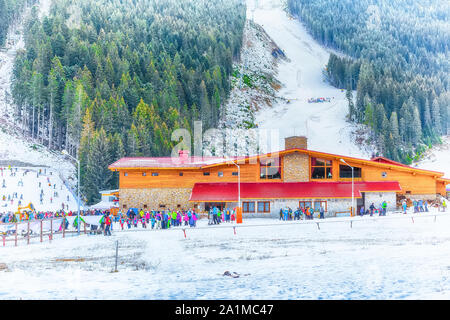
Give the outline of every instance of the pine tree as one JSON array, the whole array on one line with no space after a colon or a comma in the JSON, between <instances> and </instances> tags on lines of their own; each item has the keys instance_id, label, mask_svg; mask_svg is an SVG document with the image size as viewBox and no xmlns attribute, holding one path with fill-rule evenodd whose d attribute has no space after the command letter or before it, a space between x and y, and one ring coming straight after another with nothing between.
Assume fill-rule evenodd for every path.
<instances>
[{"instance_id":1,"label":"pine tree","mask_svg":"<svg viewBox=\"0 0 450 320\"><path fill-rule=\"evenodd\" d=\"M111 163L110 141L108 139L104 129L100 127L100 130L95 132L92 140L92 144L90 149L86 168L86 172L84 194L88 200L89 204L99 200L100 196L99 192L109 188L111 184L113 176L111 171L107 168Z\"/></svg>"},{"instance_id":2,"label":"pine tree","mask_svg":"<svg viewBox=\"0 0 450 320\"><path fill-rule=\"evenodd\" d=\"M437 135L441 135L442 133L442 124L441 120L440 107L436 98L434 98L431 107L431 117L434 133Z\"/></svg>"}]
</instances>

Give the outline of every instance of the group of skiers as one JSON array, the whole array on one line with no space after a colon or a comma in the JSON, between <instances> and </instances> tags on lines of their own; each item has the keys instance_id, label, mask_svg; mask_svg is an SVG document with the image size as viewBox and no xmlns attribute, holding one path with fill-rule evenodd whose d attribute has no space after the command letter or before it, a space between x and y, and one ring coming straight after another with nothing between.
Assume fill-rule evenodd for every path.
<instances>
[{"instance_id":1,"label":"group of skiers","mask_svg":"<svg viewBox=\"0 0 450 320\"><path fill-rule=\"evenodd\" d=\"M280 218L279 219L284 221L293 220L313 220L314 218L314 208L312 207L306 206L308 207L299 207L294 211L289 207L287 207L281 208L279 214L280 214ZM325 210L323 206L320 206L318 219L324 219Z\"/></svg>"},{"instance_id":2,"label":"group of skiers","mask_svg":"<svg viewBox=\"0 0 450 320\"><path fill-rule=\"evenodd\" d=\"M380 216L386 216L387 210L387 203L385 200L378 205L378 207L373 203L372 202L368 209L364 209L366 208L363 206L360 207L359 214L360 216L367 215L373 216L374 214Z\"/></svg>"},{"instance_id":3,"label":"group of skiers","mask_svg":"<svg viewBox=\"0 0 450 320\"><path fill-rule=\"evenodd\" d=\"M49 171L49 176L47 176L45 182L39 181L38 184L38 190L40 190L39 197L39 202L42 206L44 203L44 198L46 195L44 192L44 187L50 189L47 195L47 199L51 203L61 196L59 192L63 190L63 184L60 184L59 189L56 183L52 183L50 176L52 176L53 171ZM22 192L19 199L18 192L14 192L11 194L6 194L1 195L0 199L1 203L1 207L7 207L9 201L9 205L14 205L15 203L19 206L23 205L24 197ZM18 168L12 168L10 165L8 168L4 168L0 167L0 173L2 177L6 174L7 170L9 171L9 177L16 177L17 173L19 173ZM36 170L36 179L43 175L47 175L47 169L42 169ZM24 181L21 177L17 182L17 186L19 189L24 187ZM26 178L28 173L33 172L29 169L23 169L22 176ZM8 187L5 179L3 177L1 184L1 188L6 188ZM68 203L61 202L62 208L64 210L68 210ZM65 201L69 202L71 200L68 194Z\"/></svg>"},{"instance_id":4,"label":"group of skiers","mask_svg":"<svg viewBox=\"0 0 450 320\"><path fill-rule=\"evenodd\" d=\"M233 222L235 221L236 213L234 209L226 208L222 210L221 210L215 206L211 208L210 209L208 213L208 225L219 224L222 222L226 222L228 223Z\"/></svg>"}]
</instances>

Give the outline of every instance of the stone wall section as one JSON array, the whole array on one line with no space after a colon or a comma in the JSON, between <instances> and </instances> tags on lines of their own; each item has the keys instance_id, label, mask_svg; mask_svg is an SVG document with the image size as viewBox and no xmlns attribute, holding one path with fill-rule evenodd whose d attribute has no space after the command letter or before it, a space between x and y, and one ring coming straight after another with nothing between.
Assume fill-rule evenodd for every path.
<instances>
[{"instance_id":1,"label":"stone wall section","mask_svg":"<svg viewBox=\"0 0 450 320\"><path fill-rule=\"evenodd\" d=\"M184 209L193 208L195 204L189 201L192 189L190 188L147 188L145 189L120 189L120 209L136 208L143 209L146 204L148 210L159 210L178 209L176 208ZM165 208L161 208L160 205L165 205ZM125 204L126 208L123 208Z\"/></svg>"},{"instance_id":2,"label":"stone wall section","mask_svg":"<svg viewBox=\"0 0 450 320\"><path fill-rule=\"evenodd\" d=\"M283 182L309 182L309 156L306 154L295 152L296 153L286 154L283 158L283 165L282 163L283 171Z\"/></svg>"}]
</instances>

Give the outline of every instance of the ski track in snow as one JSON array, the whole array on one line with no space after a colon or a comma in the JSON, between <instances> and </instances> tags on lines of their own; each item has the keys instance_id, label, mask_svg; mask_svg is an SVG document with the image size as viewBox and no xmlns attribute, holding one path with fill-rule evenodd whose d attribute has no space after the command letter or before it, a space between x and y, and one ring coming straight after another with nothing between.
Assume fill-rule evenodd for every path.
<instances>
[{"instance_id":1,"label":"ski track in snow","mask_svg":"<svg viewBox=\"0 0 450 320\"><path fill-rule=\"evenodd\" d=\"M437 215L436 223L432 213L402 215L388 213L387 217L330 218L320 221L320 231L314 223L303 222L298 224L270 219L244 219L243 228L236 228L236 236L231 228L208 228L205 219L199 220L199 229L194 230L186 228L187 239L181 229L155 231L138 229L127 232L114 230L111 237L84 235L62 239L59 234L52 243L39 243L37 238L29 245L0 247L0 263L5 263L9 270L0 272L0 299L237 299L450 299L450 239L449 235L450 217L449 213ZM119 243L118 272L113 274L116 239ZM239 279L223 276L225 271L240 273ZM73 259L64 262L56 259ZM416 217L413 224L410 216ZM348 224L353 220L353 228Z\"/></svg>"},{"instance_id":2,"label":"ski track in snow","mask_svg":"<svg viewBox=\"0 0 450 320\"><path fill-rule=\"evenodd\" d=\"M284 85L279 92L280 96L290 99L290 103L281 102L277 103L271 108L266 108L256 114L256 123L263 129L280 129L280 150L284 145L283 137L295 135L308 135L308 148L320 151L366 158L370 156L367 151L361 150L351 137L352 130L354 126L347 122L345 117L348 112L348 104L344 92L331 86L324 81L322 73L328 61L329 51L322 47L308 34L306 29L298 20L291 17L283 10L281 2L276 0L254 1L248 0L248 16L253 17L255 22L262 26L268 34L285 53L289 61L280 61L278 71L278 80ZM308 98L332 98L330 103L307 103Z\"/></svg>"}]
</instances>

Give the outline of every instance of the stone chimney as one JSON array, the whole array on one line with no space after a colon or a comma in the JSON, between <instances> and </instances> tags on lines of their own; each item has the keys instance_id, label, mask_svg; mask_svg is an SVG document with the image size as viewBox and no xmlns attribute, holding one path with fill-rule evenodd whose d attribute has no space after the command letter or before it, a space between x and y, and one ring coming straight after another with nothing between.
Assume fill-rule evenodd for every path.
<instances>
[{"instance_id":1,"label":"stone chimney","mask_svg":"<svg viewBox=\"0 0 450 320\"><path fill-rule=\"evenodd\" d=\"M292 149L294 148L307 149L307 137L305 136L292 136L290 137L286 137L285 140L285 149Z\"/></svg>"}]
</instances>

